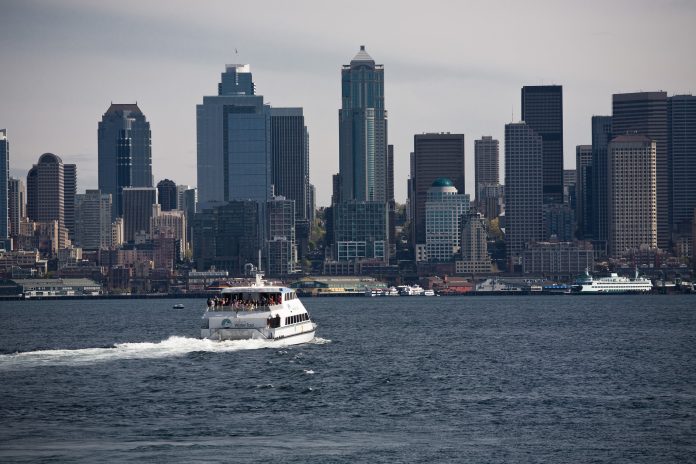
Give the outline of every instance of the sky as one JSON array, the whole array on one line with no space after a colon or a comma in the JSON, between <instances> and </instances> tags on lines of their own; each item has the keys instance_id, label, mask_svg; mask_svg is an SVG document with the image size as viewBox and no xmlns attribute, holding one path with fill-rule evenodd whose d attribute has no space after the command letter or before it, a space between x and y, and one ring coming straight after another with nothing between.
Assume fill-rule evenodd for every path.
<instances>
[{"instance_id":1,"label":"sky","mask_svg":"<svg viewBox=\"0 0 696 464\"><path fill-rule=\"evenodd\" d=\"M67 163L77 163L79 192L97 186L97 125L110 103L137 103L151 123L154 182L168 177L178 184L196 185L196 107L205 95L214 95L226 63L250 63L257 91L273 106L302 106L310 135L310 177L317 190L317 205L330 203L332 174L338 172L338 110L340 106L340 70L364 44L369 54L385 68L385 100L389 121L389 142L395 146L395 192L398 202L404 202L414 134L429 132L465 133L466 143L466 191L472 195L474 179L474 140L488 134L501 141L501 180L503 180L504 124L520 120L520 90L523 85L560 84L564 93L564 163L567 170L575 167L575 145L591 143L590 116L611 114L612 93L660 90L673 94L696 93L696 1L428 1L194 1L81 1L0 0L0 127L8 130L11 175L25 179L28 170L44 152L56 153Z\"/></svg>"}]
</instances>

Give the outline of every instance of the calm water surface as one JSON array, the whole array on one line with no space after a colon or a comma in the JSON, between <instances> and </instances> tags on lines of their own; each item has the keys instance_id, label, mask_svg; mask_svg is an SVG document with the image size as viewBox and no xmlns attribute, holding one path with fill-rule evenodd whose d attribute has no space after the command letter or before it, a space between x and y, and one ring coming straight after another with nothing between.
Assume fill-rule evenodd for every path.
<instances>
[{"instance_id":1,"label":"calm water surface","mask_svg":"<svg viewBox=\"0 0 696 464\"><path fill-rule=\"evenodd\" d=\"M304 301L320 328L315 343L285 348L267 348L255 341L216 343L197 339L202 302L194 300L0 302L0 462L244 462L304 463L385 462L562 463L659 463L696 462L696 296L447 297L308 299ZM186 309L172 310L172 303L184 301Z\"/></svg>"}]
</instances>

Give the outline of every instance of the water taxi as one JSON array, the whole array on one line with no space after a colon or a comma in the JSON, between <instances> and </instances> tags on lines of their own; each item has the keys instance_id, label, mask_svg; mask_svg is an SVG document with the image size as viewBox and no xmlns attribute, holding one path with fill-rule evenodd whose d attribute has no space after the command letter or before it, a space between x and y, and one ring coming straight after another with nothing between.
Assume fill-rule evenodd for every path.
<instances>
[{"instance_id":1,"label":"water taxi","mask_svg":"<svg viewBox=\"0 0 696 464\"><path fill-rule=\"evenodd\" d=\"M222 289L218 295L209 299L206 311L202 316L201 337L205 339L218 340L236 340L259 339L286 345L305 343L313 340L317 326L311 319L306 309L297 296L294 289L267 284L262 278L262 274L256 274L256 282L246 287L231 287Z\"/></svg>"}]
</instances>

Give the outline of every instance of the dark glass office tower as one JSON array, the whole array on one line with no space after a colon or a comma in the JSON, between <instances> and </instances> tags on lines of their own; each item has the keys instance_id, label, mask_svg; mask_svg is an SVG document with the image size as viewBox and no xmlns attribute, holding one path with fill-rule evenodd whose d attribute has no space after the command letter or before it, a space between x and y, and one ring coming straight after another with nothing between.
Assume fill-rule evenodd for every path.
<instances>
[{"instance_id":1,"label":"dark glass office tower","mask_svg":"<svg viewBox=\"0 0 696 464\"><path fill-rule=\"evenodd\" d=\"M576 178L575 182L576 200L576 210L577 232L578 238L590 238L592 235L593 203L592 194L592 145L578 145L576 148L576 168L575 172Z\"/></svg>"},{"instance_id":2,"label":"dark glass office tower","mask_svg":"<svg viewBox=\"0 0 696 464\"><path fill-rule=\"evenodd\" d=\"M670 182L667 137L668 133L667 98L666 92L660 91L656 92L644 92L620 94L613 94L612 132L614 137L627 134L636 134L645 135L656 142L656 166L657 174L656 178L657 198L657 247L667 250L670 244Z\"/></svg>"},{"instance_id":3,"label":"dark glass office tower","mask_svg":"<svg viewBox=\"0 0 696 464\"><path fill-rule=\"evenodd\" d=\"M521 91L522 120L542 138L543 144L543 189L544 203L563 203L563 117L562 86L556 85L547 86L524 86Z\"/></svg>"},{"instance_id":4,"label":"dark glass office tower","mask_svg":"<svg viewBox=\"0 0 696 464\"><path fill-rule=\"evenodd\" d=\"M688 95L676 95L668 99L668 149L671 162L672 186L672 231L681 234L688 234L696 207L696 96Z\"/></svg>"},{"instance_id":5,"label":"dark glass office tower","mask_svg":"<svg viewBox=\"0 0 696 464\"><path fill-rule=\"evenodd\" d=\"M106 194L111 194L113 199L112 220L123 214L122 207L121 194L123 187L153 187L151 160L151 135L149 123L137 104L111 104L98 126L98 180L99 190Z\"/></svg>"},{"instance_id":6,"label":"dark glass office tower","mask_svg":"<svg viewBox=\"0 0 696 464\"><path fill-rule=\"evenodd\" d=\"M543 200L543 174L542 170L543 160L542 137L526 124L522 122L505 125L505 190L506 232L505 236L506 248L509 265L509 270L513 270L515 266L521 264L522 253L527 243L542 240L543 236L544 215Z\"/></svg>"},{"instance_id":7,"label":"dark glass office tower","mask_svg":"<svg viewBox=\"0 0 696 464\"><path fill-rule=\"evenodd\" d=\"M302 108L270 108L271 136L271 162L272 180L275 195L284 197L295 202L295 212L296 220L304 220L308 219L310 197L309 186L309 158L308 135Z\"/></svg>"},{"instance_id":8,"label":"dark glass office tower","mask_svg":"<svg viewBox=\"0 0 696 464\"><path fill-rule=\"evenodd\" d=\"M360 50L348 65L344 65L341 72L342 80L342 107L339 111L339 166L342 179L342 201L353 200L387 202L387 112L384 106L384 67L375 63L362 45Z\"/></svg>"},{"instance_id":9,"label":"dark glass office tower","mask_svg":"<svg viewBox=\"0 0 696 464\"><path fill-rule=\"evenodd\" d=\"M412 155L411 172L411 188L412 228L413 246L420 244L425 244L425 205L427 198L427 193L435 180L439 178L449 178L453 183L455 188L460 192L465 192L465 134L435 133L419 134L414 136L414 151Z\"/></svg>"},{"instance_id":10,"label":"dark glass office tower","mask_svg":"<svg viewBox=\"0 0 696 464\"><path fill-rule=\"evenodd\" d=\"M161 211L169 211L176 210L178 205L178 195L176 183L169 179L164 179L157 183L157 202L161 207Z\"/></svg>"},{"instance_id":11,"label":"dark glass office tower","mask_svg":"<svg viewBox=\"0 0 696 464\"><path fill-rule=\"evenodd\" d=\"M593 216L591 233L596 246L600 250L606 251L606 242L608 238L608 177L607 173L608 165L608 145L612 138L612 116L593 116L591 120L592 140L592 200L593 204L592 211Z\"/></svg>"},{"instance_id":12,"label":"dark glass office tower","mask_svg":"<svg viewBox=\"0 0 696 464\"><path fill-rule=\"evenodd\" d=\"M253 200L263 204L271 198L271 190L270 111L262 96L256 95L249 64L229 64L221 76L221 82L218 86L218 95L203 97L203 103L196 106L197 130L197 162L198 194L201 208L208 208L217 204L233 200Z\"/></svg>"}]
</instances>

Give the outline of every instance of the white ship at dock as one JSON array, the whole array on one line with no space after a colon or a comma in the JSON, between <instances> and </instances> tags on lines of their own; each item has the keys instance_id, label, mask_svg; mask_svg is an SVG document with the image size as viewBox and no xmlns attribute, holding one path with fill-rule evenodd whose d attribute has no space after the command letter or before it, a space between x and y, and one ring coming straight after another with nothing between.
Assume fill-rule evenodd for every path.
<instances>
[{"instance_id":1,"label":"white ship at dock","mask_svg":"<svg viewBox=\"0 0 696 464\"><path fill-rule=\"evenodd\" d=\"M652 291L653 287L651 280L644 277L639 277L637 270L634 278L620 276L616 273L611 273L609 277L593 278L589 273L587 269L585 274L579 277L571 288L571 293L644 293Z\"/></svg>"}]
</instances>

